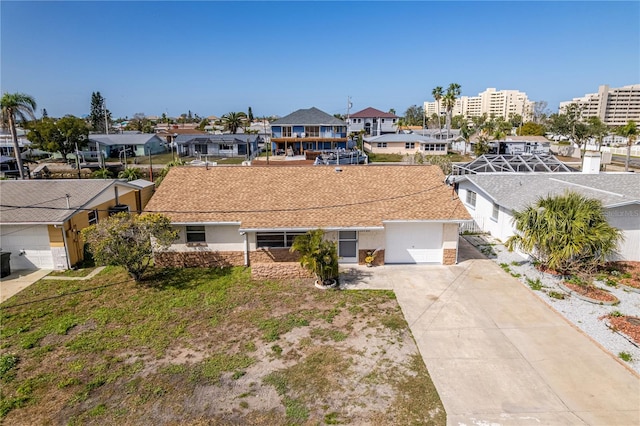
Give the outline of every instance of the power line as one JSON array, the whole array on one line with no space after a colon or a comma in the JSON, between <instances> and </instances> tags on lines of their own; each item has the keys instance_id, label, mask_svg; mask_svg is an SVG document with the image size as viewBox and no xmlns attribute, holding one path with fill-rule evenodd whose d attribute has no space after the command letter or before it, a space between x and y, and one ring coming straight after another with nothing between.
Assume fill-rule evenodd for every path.
<instances>
[{"instance_id":1,"label":"power line","mask_svg":"<svg viewBox=\"0 0 640 426\"><path fill-rule=\"evenodd\" d=\"M436 189L441 188L440 184L418 191L412 193L356 202L328 205L324 204L315 206L274 209L252 209L230 210L144 210L145 213L162 213L169 214L173 213L180 214L222 214L245 213L261 213L294 212L320 210L324 210L362 205L374 204L378 202L391 201L403 199L430 192ZM25 208L48 210L62 210L66 211L70 209L62 207L32 206L20 206L0 204L0 208L19 209L27 209ZM75 208L74 211L110 211L110 209Z\"/></svg>"}]
</instances>

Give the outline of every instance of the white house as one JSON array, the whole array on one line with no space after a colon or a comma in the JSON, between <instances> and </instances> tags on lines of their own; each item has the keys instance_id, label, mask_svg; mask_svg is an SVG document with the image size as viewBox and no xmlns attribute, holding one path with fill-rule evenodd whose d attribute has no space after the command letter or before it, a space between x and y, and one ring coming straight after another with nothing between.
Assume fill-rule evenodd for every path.
<instances>
[{"instance_id":1,"label":"white house","mask_svg":"<svg viewBox=\"0 0 640 426\"><path fill-rule=\"evenodd\" d=\"M561 195L568 191L574 191L586 197L598 199L602 202L609 223L623 232L624 239L618 250L621 259L627 260L640 261L640 174L627 173L483 173L456 177L459 196L479 228L504 242L514 234L513 211L519 211L534 203L539 199L551 195Z\"/></svg>"},{"instance_id":2,"label":"white house","mask_svg":"<svg viewBox=\"0 0 640 426\"><path fill-rule=\"evenodd\" d=\"M420 135L415 133L394 133L364 138L364 147L366 151L373 153L408 154L412 154L420 152L426 155L446 155L448 151L447 148L448 144L446 140L442 140Z\"/></svg>"},{"instance_id":3,"label":"white house","mask_svg":"<svg viewBox=\"0 0 640 426\"><path fill-rule=\"evenodd\" d=\"M172 168L147 206L146 211L166 213L180 232L180 239L168 249L155 254L156 264L167 266L261 265L272 271L280 270L284 263L298 265L297 254L288 252L294 237L316 228L324 229L328 238L338 243L338 254L342 263L363 263L368 251L378 250L376 261L382 263L421 263L452 264L456 262L459 224L471 219L458 197L452 197L451 188L444 183L444 175L437 166L393 166L369 165L348 167L314 166L250 167Z\"/></svg>"},{"instance_id":4,"label":"white house","mask_svg":"<svg viewBox=\"0 0 640 426\"><path fill-rule=\"evenodd\" d=\"M365 109L349 115L348 122L349 132L355 132L364 131L366 135L377 136L388 133L395 133L397 130L397 122L400 117L390 112L384 112L371 107Z\"/></svg>"}]
</instances>

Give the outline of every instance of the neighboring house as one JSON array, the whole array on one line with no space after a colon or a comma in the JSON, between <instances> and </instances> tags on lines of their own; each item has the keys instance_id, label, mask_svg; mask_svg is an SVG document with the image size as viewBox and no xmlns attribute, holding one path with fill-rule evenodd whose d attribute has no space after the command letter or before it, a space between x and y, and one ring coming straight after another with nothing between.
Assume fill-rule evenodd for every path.
<instances>
[{"instance_id":1,"label":"neighboring house","mask_svg":"<svg viewBox=\"0 0 640 426\"><path fill-rule=\"evenodd\" d=\"M0 155L0 178L19 178L20 176L19 169L17 164L17 160L12 156L8 156ZM27 164L23 164L23 169L26 176L30 176L30 172L29 168Z\"/></svg>"},{"instance_id":2,"label":"neighboring house","mask_svg":"<svg viewBox=\"0 0 640 426\"><path fill-rule=\"evenodd\" d=\"M89 142L88 144L91 151L95 148L109 158L118 158L126 151L126 156L146 156L150 154L157 154L167 152L166 143L158 136L154 134L134 133L136 134L90 134L88 138Z\"/></svg>"},{"instance_id":3,"label":"neighboring house","mask_svg":"<svg viewBox=\"0 0 640 426\"><path fill-rule=\"evenodd\" d=\"M2 252L11 252L10 263L12 270L31 269L69 269L84 259L84 245L79 232L91 224L96 223L114 213L122 211L140 212L149 199L154 187L150 182L128 182L112 179L103 180L99 179L32 180L0 181L1 202L0 207L0 243Z\"/></svg>"},{"instance_id":4,"label":"neighboring house","mask_svg":"<svg viewBox=\"0 0 640 426\"><path fill-rule=\"evenodd\" d=\"M529 154L550 154L550 141L542 141L538 138L534 139L514 140L509 138L505 140L495 141L490 141L488 142L490 149L489 154L504 154L508 155ZM473 146L478 142L477 135L471 142L471 152L473 152Z\"/></svg>"},{"instance_id":5,"label":"neighboring house","mask_svg":"<svg viewBox=\"0 0 640 426\"><path fill-rule=\"evenodd\" d=\"M180 239L168 249L155 254L156 265L181 267L186 266L258 265L276 271L292 262L295 267L299 266L297 255L289 251L294 236L322 227L327 233L325 237L338 243L338 254L342 263L363 263L367 252L377 250L376 263L419 263L452 264L456 262L459 224L471 220L469 215L460 201L444 182L444 175L438 166L392 166L370 165L346 167L253 167L172 168L147 206L146 211L166 213L180 233Z\"/></svg>"},{"instance_id":6,"label":"neighboring house","mask_svg":"<svg viewBox=\"0 0 640 426\"><path fill-rule=\"evenodd\" d=\"M433 139L446 140L450 142L460 139L460 129L450 129L448 132L446 128L441 129L422 129L412 130L412 134L413 133L429 137Z\"/></svg>"},{"instance_id":7,"label":"neighboring house","mask_svg":"<svg viewBox=\"0 0 640 426\"><path fill-rule=\"evenodd\" d=\"M609 224L623 231L624 241L619 248L620 258L627 260L640 261L640 175L630 173L484 173L461 176L458 180L458 193L479 228L504 242L515 233L512 221L514 210L519 211L535 203L538 199L551 195L561 195L568 191L574 191L586 197L598 199L602 202Z\"/></svg>"},{"instance_id":8,"label":"neighboring house","mask_svg":"<svg viewBox=\"0 0 640 426\"><path fill-rule=\"evenodd\" d=\"M282 153L289 155L300 155L307 151L318 151L342 149L346 149L348 140L347 135L347 127L345 122L313 107L308 109L300 109L271 123L271 140L273 152Z\"/></svg>"},{"instance_id":9,"label":"neighboring house","mask_svg":"<svg viewBox=\"0 0 640 426\"><path fill-rule=\"evenodd\" d=\"M350 115L347 121L349 128L349 132L355 132L364 131L366 135L377 136L388 133L397 133L397 122L400 117L392 113L381 111L371 107L368 108Z\"/></svg>"},{"instance_id":10,"label":"neighboring house","mask_svg":"<svg viewBox=\"0 0 640 426\"><path fill-rule=\"evenodd\" d=\"M180 155L199 157L204 156L227 157L252 157L258 153L258 144L262 142L260 136L249 134L180 134L175 139L175 143L177 144Z\"/></svg>"},{"instance_id":11,"label":"neighboring house","mask_svg":"<svg viewBox=\"0 0 640 426\"><path fill-rule=\"evenodd\" d=\"M366 151L374 153L413 154L420 151L426 155L447 155L447 141L424 136L414 133L394 133L366 138L364 138L364 147Z\"/></svg>"},{"instance_id":12,"label":"neighboring house","mask_svg":"<svg viewBox=\"0 0 640 426\"><path fill-rule=\"evenodd\" d=\"M13 143L13 139L12 135L8 132L4 131L0 131L0 155L7 156L14 156L13 150L14 148ZM17 133L18 140L18 144L19 148L23 151L31 146L33 144L26 137L26 131L22 129L16 129ZM24 153L23 156L24 159Z\"/></svg>"},{"instance_id":13,"label":"neighboring house","mask_svg":"<svg viewBox=\"0 0 640 426\"><path fill-rule=\"evenodd\" d=\"M209 133L201 130L188 128L189 129L182 129L156 130L156 135L168 144L172 144L175 139L180 135L193 135L197 134L202 135Z\"/></svg>"}]
</instances>

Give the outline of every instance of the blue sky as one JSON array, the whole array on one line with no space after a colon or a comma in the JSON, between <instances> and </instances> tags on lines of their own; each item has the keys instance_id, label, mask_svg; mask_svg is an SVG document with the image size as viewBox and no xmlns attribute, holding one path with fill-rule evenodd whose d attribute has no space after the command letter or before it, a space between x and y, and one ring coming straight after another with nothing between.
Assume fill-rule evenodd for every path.
<instances>
[{"instance_id":1,"label":"blue sky","mask_svg":"<svg viewBox=\"0 0 640 426\"><path fill-rule=\"evenodd\" d=\"M474 96L488 87L526 91L530 100L549 102L549 110L556 111L559 102L597 91L599 85L608 84L613 87L640 83L640 2L293 2L9 2L0 2L1 22L0 82L2 92L25 92L35 97L39 112L45 107L50 116L81 115L89 113L91 92L100 90L115 118L138 114L177 116L190 110L202 116L252 109L255 115L285 115L300 108L317 107L329 113L346 113L347 96L352 96L353 112L370 106L383 110L393 108L400 114L410 105L432 100L431 89L454 82L461 84L463 95Z\"/></svg>"}]
</instances>

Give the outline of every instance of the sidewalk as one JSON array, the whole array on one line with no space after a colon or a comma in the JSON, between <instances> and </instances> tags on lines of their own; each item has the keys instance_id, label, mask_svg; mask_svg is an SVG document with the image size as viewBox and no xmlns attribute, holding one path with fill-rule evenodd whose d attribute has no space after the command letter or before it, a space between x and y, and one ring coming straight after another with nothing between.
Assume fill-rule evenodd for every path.
<instances>
[{"instance_id":1,"label":"sidewalk","mask_svg":"<svg viewBox=\"0 0 640 426\"><path fill-rule=\"evenodd\" d=\"M566 321L522 285L499 268L493 261L486 259L465 240L460 239L460 264L452 266L393 265L372 268L356 267L346 268L343 281L347 289L386 288L394 290L433 381L445 407L449 425L633 425L640 424L640 378Z\"/></svg>"}]
</instances>

